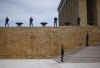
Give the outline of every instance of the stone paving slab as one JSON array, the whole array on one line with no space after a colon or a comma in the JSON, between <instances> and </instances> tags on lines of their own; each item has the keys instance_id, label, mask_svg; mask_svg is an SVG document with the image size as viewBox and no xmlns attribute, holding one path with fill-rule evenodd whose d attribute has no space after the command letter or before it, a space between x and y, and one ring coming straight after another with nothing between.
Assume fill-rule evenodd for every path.
<instances>
[{"instance_id":1,"label":"stone paving slab","mask_svg":"<svg viewBox=\"0 0 100 68\"><path fill-rule=\"evenodd\" d=\"M23 59L24 60L20 59L12 59L14 60L8 59L10 60L6 59L4 60L0 60L0 68L100 68L100 63L64 63L66 62L62 63L58 63L51 59L27 59L29 60Z\"/></svg>"},{"instance_id":2,"label":"stone paving slab","mask_svg":"<svg viewBox=\"0 0 100 68\"><path fill-rule=\"evenodd\" d=\"M0 60L0 68L61 68L59 64L56 62L50 59L51 60L47 59L33 59L25 60L27 59L21 60L23 59L16 59L18 60L14 59L15 60L8 59L10 60L4 59L6 60Z\"/></svg>"}]
</instances>

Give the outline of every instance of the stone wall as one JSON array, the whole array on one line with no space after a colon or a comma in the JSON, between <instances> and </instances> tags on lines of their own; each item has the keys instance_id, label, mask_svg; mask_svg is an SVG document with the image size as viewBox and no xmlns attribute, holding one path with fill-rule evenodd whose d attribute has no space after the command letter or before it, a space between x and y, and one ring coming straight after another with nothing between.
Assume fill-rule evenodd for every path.
<instances>
[{"instance_id":1,"label":"stone wall","mask_svg":"<svg viewBox=\"0 0 100 68\"><path fill-rule=\"evenodd\" d=\"M74 27L71 26L67 27L60 27L56 28L48 27L42 27L44 28L40 27L37 28L33 27L35 28L22 27L8 28L0 27L0 58L48 58L60 55L60 50L61 45L64 45L65 51L69 51L73 49L73 48L80 47L85 47L86 32L89 32L89 45L94 45L98 43L100 43L100 36L99 27Z\"/></svg>"},{"instance_id":2,"label":"stone wall","mask_svg":"<svg viewBox=\"0 0 100 68\"><path fill-rule=\"evenodd\" d=\"M64 0L64 2L63 0L64 4L60 6L62 6L63 7L59 8L58 12L59 10L59 22L60 26L67 26L78 25L77 20L77 19L79 16L79 0ZM62 1L61 1L61 2L62 2Z\"/></svg>"},{"instance_id":3,"label":"stone wall","mask_svg":"<svg viewBox=\"0 0 100 68\"><path fill-rule=\"evenodd\" d=\"M98 24L96 25L100 26L100 0L96 0L97 4L97 22Z\"/></svg>"},{"instance_id":4,"label":"stone wall","mask_svg":"<svg viewBox=\"0 0 100 68\"><path fill-rule=\"evenodd\" d=\"M80 25L82 26L86 26L87 24L87 0L79 0L79 16L81 20Z\"/></svg>"}]
</instances>

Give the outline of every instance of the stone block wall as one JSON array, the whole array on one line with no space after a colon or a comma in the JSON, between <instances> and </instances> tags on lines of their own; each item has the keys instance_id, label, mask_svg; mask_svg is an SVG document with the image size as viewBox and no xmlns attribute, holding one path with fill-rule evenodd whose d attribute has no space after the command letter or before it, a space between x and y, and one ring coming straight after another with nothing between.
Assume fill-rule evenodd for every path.
<instances>
[{"instance_id":1,"label":"stone block wall","mask_svg":"<svg viewBox=\"0 0 100 68\"><path fill-rule=\"evenodd\" d=\"M99 27L82 27L74 26L76 27L69 26L67 27L60 27L56 28L48 27L39 27L35 28L37 27L32 28L24 27L14 27L8 28L0 27L0 58L24 58L22 59L27 58L27 59L30 58L49 58L57 56L61 55L60 54L61 45L64 45L65 51L69 51L73 49L74 48L81 47L85 47L86 39L85 41L86 37L86 34L88 31L89 35L89 45L94 45L98 43L100 43L100 32Z\"/></svg>"},{"instance_id":2,"label":"stone block wall","mask_svg":"<svg viewBox=\"0 0 100 68\"><path fill-rule=\"evenodd\" d=\"M65 1L61 0L61 2L63 2L62 6L60 3L61 7L60 6L58 11L59 13L59 25L62 26L66 26L79 25L77 22L77 20L79 16L79 0L63 0Z\"/></svg>"}]
</instances>

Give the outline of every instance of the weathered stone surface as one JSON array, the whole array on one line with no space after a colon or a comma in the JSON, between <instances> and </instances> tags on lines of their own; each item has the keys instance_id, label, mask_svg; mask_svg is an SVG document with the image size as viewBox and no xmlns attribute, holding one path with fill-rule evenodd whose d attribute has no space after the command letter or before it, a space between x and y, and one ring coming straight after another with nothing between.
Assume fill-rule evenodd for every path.
<instances>
[{"instance_id":1,"label":"weathered stone surface","mask_svg":"<svg viewBox=\"0 0 100 68\"><path fill-rule=\"evenodd\" d=\"M68 27L62 27L56 28L46 27L40 28L42 27L36 28L35 27L33 28L22 27L18 28L6 28L0 27L0 58L45 58L52 57L60 55L60 49L61 45L64 45L65 51L69 51L74 48L79 47L84 47L85 45L86 39L85 41L86 37L86 33L88 30L89 34L89 45L94 45L100 42L100 32L99 27L79 27L75 26L75 27L70 26Z\"/></svg>"}]
</instances>

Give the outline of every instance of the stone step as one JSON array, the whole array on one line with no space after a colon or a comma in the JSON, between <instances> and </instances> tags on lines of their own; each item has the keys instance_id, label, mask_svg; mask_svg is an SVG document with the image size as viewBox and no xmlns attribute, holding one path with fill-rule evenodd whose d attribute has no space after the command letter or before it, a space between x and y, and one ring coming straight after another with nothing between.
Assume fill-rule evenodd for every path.
<instances>
[{"instance_id":1,"label":"stone step","mask_svg":"<svg viewBox=\"0 0 100 68\"><path fill-rule=\"evenodd\" d=\"M100 62L100 46L94 46L96 47L93 46L89 46L91 47L82 48L75 50L75 53L74 50L71 52L67 54L65 54L64 59L65 62L77 62L75 63L81 62L79 63L83 62L81 63L87 62L85 63L90 62Z\"/></svg>"}]
</instances>

